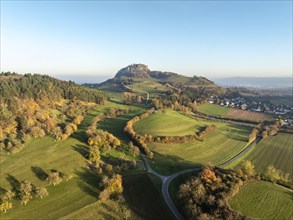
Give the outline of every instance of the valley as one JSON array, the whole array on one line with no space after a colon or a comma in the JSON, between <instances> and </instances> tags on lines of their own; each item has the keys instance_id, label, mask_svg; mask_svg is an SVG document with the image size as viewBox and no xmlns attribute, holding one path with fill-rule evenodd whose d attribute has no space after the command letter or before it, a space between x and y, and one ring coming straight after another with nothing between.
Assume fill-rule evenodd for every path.
<instances>
[{"instance_id":1,"label":"valley","mask_svg":"<svg viewBox=\"0 0 293 220\"><path fill-rule=\"evenodd\" d=\"M223 203L223 208L215 208L214 216L230 215L236 217L248 216L266 219L267 215L262 208L265 204L255 209L249 204L260 203L253 197L247 196L247 192L257 191L259 199L272 191L280 198L279 202L286 205L275 218L286 218L293 214L287 211L293 200L281 193L292 193L292 160L291 156L292 134L280 131L283 122L278 118L259 113L250 112L206 103L211 94L226 92L206 79L148 70L145 66L133 66L120 70L114 78L88 89L95 91L102 97L97 103L78 100L80 98L71 94L69 99L61 95L58 106L54 101L47 101L51 107L50 112L45 118L40 117L41 108L48 106L35 98L36 108L27 115L28 120L33 119L36 123L19 124L17 116L8 120L15 120L15 131L18 136L13 135L13 129L8 130L3 125L1 142L4 147L0 153L1 165L0 181L2 205L7 201L13 204L12 208L1 214L1 219L16 219L20 216L27 219L41 219L45 216L52 219L190 219L190 209L184 205L184 187L188 187L191 180L205 188L207 195L213 192L213 187L221 187L217 190L228 199L223 202L218 194L212 195L217 204ZM18 152L10 151L10 142L17 147L16 141L31 135L32 136ZM112 190L120 190L116 188L111 189L109 184L117 175L121 176L121 191L107 195ZM61 130L58 134L51 131L49 127L42 127L42 119L44 123L51 120L56 120L56 124ZM262 140L232 163L233 158L248 147L257 138ZM26 194L22 185L28 182L33 189L29 194L31 198L23 204ZM33 137L31 126L40 126L44 131L44 135ZM267 170L269 163L277 169L278 176L273 180ZM47 181L56 172L61 176L60 182L54 185ZM40 188L45 188L49 194L44 198L39 199L36 190ZM11 189L15 196L11 199L6 199ZM272 182L288 187L282 191L279 185L273 186ZM222 168L216 167L226 162L230 164ZM9 111L9 106L2 105L5 111ZM196 205L203 211L200 200ZM197 212L198 217L206 214ZM76 85L80 91L84 88ZM85 110L72 111L76 108ZM26 99L19 97L20 102ZM229 209L230 202L233 210ZM227 209L227 213L221 213Z\"/></svg>"}]
</instances>

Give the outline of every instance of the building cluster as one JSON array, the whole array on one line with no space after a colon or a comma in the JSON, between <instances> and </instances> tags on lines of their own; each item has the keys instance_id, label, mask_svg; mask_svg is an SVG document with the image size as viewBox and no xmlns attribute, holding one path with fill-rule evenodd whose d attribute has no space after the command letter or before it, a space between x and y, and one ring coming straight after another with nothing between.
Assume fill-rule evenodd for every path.
<instances>
[{"instance_id":1,"label":"building cluster","mask_svg":"<svg viewBox=\"0 0 293 220\"><path fill-rule=\"evenodd\" d=\"M287 105L276 105L269 103L260 101L256 101L250 100L244 97L236 97L232 98L224 97L218 98L220 97L211 96L208 100L209 103L213 104L217 104L223 106L234 108L251 111L258 112L266 113L274 115L281 115L283 119L287 125L293 126L293 106Z\"/></svg>"}]
</instances>

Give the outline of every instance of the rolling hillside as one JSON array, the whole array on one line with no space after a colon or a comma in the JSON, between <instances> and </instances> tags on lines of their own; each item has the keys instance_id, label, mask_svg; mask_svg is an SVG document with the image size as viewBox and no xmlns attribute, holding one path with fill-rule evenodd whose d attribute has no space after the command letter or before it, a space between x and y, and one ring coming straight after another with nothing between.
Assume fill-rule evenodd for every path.
<instances>
[{"instance_id":1,"label":"rolling hillside","mask_svg":"<svg viewBox=\"0 0 293 220\"><path fill-rule=\"evenodd\" d=\"M207 97L215 93L220 94L224 92L225 90L215 84L211 81L203 77L197 76L190 77L171 72L153 71L149 69L147 65L141 64L133 64L121 69L117 73L114 78L108 80L100 84L86 84L86 86L92 87L96 87L103 90L112 91L119 91L121 92L126 91L143 92L145 91L155 93L160 93L170 91L191 91L203 94Z\"/></svg>"}]
</instances>

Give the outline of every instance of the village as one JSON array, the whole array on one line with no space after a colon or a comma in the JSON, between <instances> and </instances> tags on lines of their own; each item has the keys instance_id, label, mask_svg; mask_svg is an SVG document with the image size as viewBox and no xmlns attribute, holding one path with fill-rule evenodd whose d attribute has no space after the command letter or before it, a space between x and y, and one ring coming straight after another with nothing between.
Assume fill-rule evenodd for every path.
<instances>
[{"instance_id":1,"label":"village","mask_svg":"<svg viewBox=\"0 0 293 220\"><path fill-rule=\"evenodd\" d=\"M209 103L213 104L217 104L223 106L240 109L249 111L260 112L266 113L274 115L281 116L285 122L285 126L293 126L293 106L287 105L276 105L269 103L258 101L260 102L253 101L248 99L244 97L237 97L233 98L225 97L221 97L211 96L208 101Z\"/></svg>"}]
</instances>

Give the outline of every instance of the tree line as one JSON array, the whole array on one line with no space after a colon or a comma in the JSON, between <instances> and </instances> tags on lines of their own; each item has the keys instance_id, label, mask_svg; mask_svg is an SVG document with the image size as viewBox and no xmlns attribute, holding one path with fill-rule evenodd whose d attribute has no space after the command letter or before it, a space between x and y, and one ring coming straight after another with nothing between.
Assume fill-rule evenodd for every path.
<instances>
[{"instance_id":1,"label":"tree line","mask_svg":"<svg viewBox=\"0 0 293 220\"><path fill-rule=\"evenodd\" d=\"M108 155L112 149L123 148L123 146L118 138L112 134L108 132L98 128L98 123L103 120L107 118L112 118L118 115L122 115L130 111L127 109L111 108L103 114L96 116L92 121L90 126L86 129L88 148L89 146L89 153L85 156L88 161L88 170L99 176L99 186L101 190L98 197L98 203L104 202L110 199L118 200L121 203L125 203L122 195L123 189L122 183L123 181L122 175L120 175L121 171L125 171L129 169L136 169L136 161L127 159L124 157L126 156L124 152L119 153L119 158ZM123 213L128 216L131 216L129 209L124 205L124 209ZM139 154L134 153L134 157Z\"/></svg>"},{"instance_id":2,"label":"tree line","mask_svg":"<svg viewBox=\"0 0 293 220\"><path fill-rule=\"evenodd\" d=\"M56 101L60 101L62 99L72 99L75 97L80 100L88 102L93 102L98 104L102 104L107 98L107 96L104 92L89 88L83 87L71 81L67 82L67 81L58 80L49 76L45 75L35 74L29 74L21 75L10 73L3 73L3 71L0 75L0 94L1 100L5 100L10 99L14 97L25 99L47 99Z\"/></svg>"},{"instance_id":3,"label":"tree line","mask_svg":"<svg viewBox=\"0 0 293 220\"><path fill-rule=\"evenodd\" d=\"M133 128L134 124L143 119L146 118L154 112L155 111L153 108L138 116L136 116L127 122L125 128L124 126L124 131L128 138L136 145L150 158L154 157L153 156L153 152L148 148L146 144L146 140L143 136L136 133Z\"/></svg>"}]
</instances>

